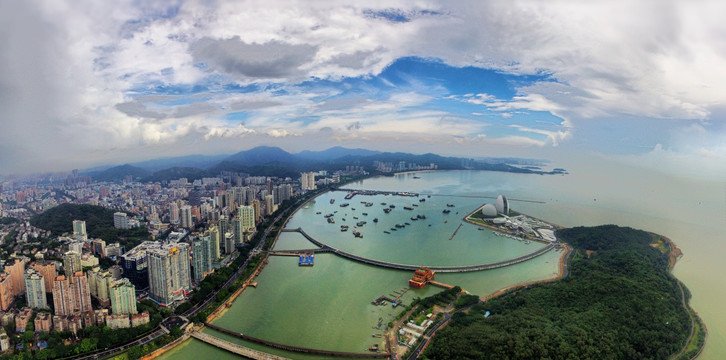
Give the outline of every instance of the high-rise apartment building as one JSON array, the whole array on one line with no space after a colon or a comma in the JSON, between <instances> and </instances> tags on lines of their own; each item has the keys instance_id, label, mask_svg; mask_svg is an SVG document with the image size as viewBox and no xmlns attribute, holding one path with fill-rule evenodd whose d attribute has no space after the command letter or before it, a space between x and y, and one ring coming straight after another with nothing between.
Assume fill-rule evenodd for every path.
<instances>
[{"instance_id":1,"label":"high-rise apartment building","mask_svg":"<svg viewBox=\"0 0 726 360\"><path fill-rule=\"evenodd\" d=\"M79 220L73 220L73 235L75 239L79 241L83 241L87 240L86 223L85 221Z\"/></svg>"},{"instance_id":2,"label":"high-rise apartment building","mask_svg":"<svg viewBox=\"0 0 726 360\"><path fill-rule=\"evenodd\" d=\"M231 224L232 233L234 237L235 241L235 245L243 242L244 238L244 230L242 226L242 222L238 216L237 216L232 219Z\"/></svg>"},{"instance_id":3,"label":"high-rise apartment building","mask_svg":"<svg viewBox=\"0 0 726 360\"><path fill-rule=\"evenodd\" d=\"M46 294L45 283L42 275L34 269L30 268L26 270L24 277L24 283L26 291L26 300L29 307L36 309L44 309L49 308L46 299Z\"/></svg>"},{"instance_id":4,"label":"high-rise apartment building","mask_svg":"<svg viewBox=\"0 0 726 360\"><path fill-rule=\"evenodd\" d=\"M188 205L185 205L181 207L180 212L180 226L184 228L188 228L189 229L193 227L192 216L192 207Z\"/></svg>"},{"instance_id":5,"label":"high-rise apartment building","mask_svg":"<svg viewBox=\"0 0 726 360\"><path fill-rule=\"evenodd\" d=\"M115 213L114 214L114 227L118 229L128 229L130 228L129 221L127 214L123 212L117 212Z\"/></svg>"},{"instance_id":6,"label":"high-rise apartment building","mask_svg":"<svg viewBox=\"0 0 726 360\"><path fill-rule=\"evenodd\" d=\"M178 206L176 202L171 202L169 206L169 220L171 224L178 224L179 222L179 210Z\"/></svg>"},{"instance_id":7,"label":"high-rise apartment building","mask_svg":"<svg viewBox=\"0 0 726 360\"><path fill-rule=\"evenodd\" d=\"M212 260L211 237L206 235L193 240L193 249L194 281L198 283L212 270Z\"/></svg>"},{"instance_id":8,"label":"high-rise apartment building","mask_svg":"<svg viewBox=\"0 0 726 360\"><path fill-rule=\"evenodd\" d=\"M5 265L5 272L9 273L11 278L12 286L12 296L15 297L21 295L25 290L24 280L25 266L29 260L27 257L23 257L23 258L11 260Z\"/></svg>"},{"instance_id":9,"label":"high-rise apartment building","mask_svg":"<svg viewBox=\"0 0 726 360\"><path fill-rule=\"evenodd\" d=\"M92 250L94 254L101 258L107 257L106 256L106 243L104 240L100 239L94 239L92 243Z\"/></svg>"},{"instance_id":10,"label":"high-rise apartment building","mask_svg":"<svg viewBox=\"0 0 726 360\"><path fill-rule=\"evenodd\" d=\"M316 189L315 180L315 173L313 172L310 172L306 173L302 173L301 176L301 188L304 190L314 190Z\"/></svg>"},{"instance_id":11,"label":"high-rise apartment building","mask_svg":"<svg viewBox=\"0 0 726 360\"><path fill-rule=\"evenodd\" d=\"M212 262L216 262L221 256L220 243L220 235L219 230L217 226L214 226L209 229L205 235L207 235L210 237Z\"/></svg>"},{"instance_id":12,"label":"high-rise apartment building","mask_svg":"<svg viewBox=\"0 0 726 360\"><path fill-rule=\"evenodd\" d=\"M111 305L110 300L110 294L109 289L115 279L109 271L102 271L97 267L87 273L90 294L97 299L102 306L107 307Z\"/></svg>"},{"instance_id":13,"label":"high-rise apartment building","mask_svg":"<svg viewBox=\"0 0 726 360\"><path fill-rule=\"evenodd\" d=\"M114 281L110 289L111 306L113 314L135 314L137 313L135 288L128 279L124 278L119 280Z\"/></svg>"},{"instance_id":14,"label":"high-rise apartment building","mask_svg":"<svg viewBox=\"0 0 726 360\"><path fill-rule=\"evenodd\" d=\"M265 198L265 203L266 215L270 215L276 211L276 206L274 203L274 196L272 195L266 195Z\"/></svg>"},{"instance_id":15,"label":"high-rise apartment building","mask_svg":"<svg viewBox=\"0 0 726 360\"><path fill-rule=\"evenodd\" d=\"M66 277L70 278L75 272L82 270L81 259L81 254L75 251L69 251L64 254L63 258L63 262L64 270Z\"/></svg>"},{"instance_id":16,"label":"high-rise apartment building","mask_svg":"<svg viewBox=\"0 0 726 360\"><path fill-rule=\"evenodd\" d=\"M256 225L254 209L252 206L239 206L238 211L239 217L241 222L242 230L247 233L254 232Z\"/></svg>"},{"instance_id":17,"label":"high-rise apartment building","mask_svg":"<svg viewBox=\"0 0 726 360\"><path fill-rule=\"evenodd\" d=\"M262 215L260 202L258 199L254 199L251 204L252 208L253 206L255 217L255 222L257 222L260 218Z\"/></svg>"},{"instance_id":18,"label":"high-rise apartment building","mask_svg":"<svg viewBox=\"0 0 726 360\"><path fill-rule=\"evenodd\" d=\"M45 289L47 293L52 292L53 286L53 282L57 275L57 271L55 261L45 260L39 260L31 263L29 267L35 270L43 277L45 284Z\"/></svg>"},{"instance_id":19,"label":"high-rise apartment building","mask_svg":"<svg viewBox=\"0 0 726 360\"><path fill-rule=\"evenodd\" d=\"M53 298L55 313L57 315L77 315L83 312L92 311L90 291L86 275L85 273L78 271L69 278L63 275L58 276L54 281L53 288Z\"/></svg>"},{"instance_id":20,"label":"high-rise apartment building","mask_svg":"<svg viewBox=\"0 0 726 360\"><path fill-rule=\"evenodd\" d=\"M10 274L6 273L0 273L0 310L5 311L9 309L12 304L14 300L12 280Z\"/></svg>"},{"instance_id":21,"label":"high-rise apartment building","mask_svg":"<svg viewBox=\"0 0 726 360\"><path fill-rule=\"evenodd\" d=\"M167 244L157 248L147 250L147 261L149 280L149 296L154 300L162 304L170 304L177 300L181 299L191 288L191 279L189 259L189 246L185 243L177 243L175 244Z\"/></svg>"}]
</instances>

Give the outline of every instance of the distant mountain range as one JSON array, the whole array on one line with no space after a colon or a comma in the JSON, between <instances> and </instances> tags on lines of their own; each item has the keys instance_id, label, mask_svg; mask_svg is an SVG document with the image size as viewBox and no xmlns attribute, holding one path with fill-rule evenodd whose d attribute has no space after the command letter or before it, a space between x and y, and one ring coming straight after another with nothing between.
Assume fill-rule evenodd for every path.
<instances>
[{"instance_id":1,"label":"distant mountain range","mask_svg":"<svg viewBox=\"0 0 726 360\"><path fill-rule=\"evenodd\" d=\"M344 169L346 165L359 165L373 171L373 161L390 162L396 164L400 161L422 165L434 163L442 170L463 169L466 163L466 168L473 169L525 173L544 173L531 169L521 168L509 164L518 164L517 159L503 158L501 162L485 161L477 161L456 157L445 157L430 153L420 155L400 152L395 153L374 151L365 149L351 149L338 146L320 151L305 151L293 154L277 147L261 146L229 155L193 155L180 157L162 158L107 168L105 170L85 171L97 181L115 181L122 180L128 175L143 181L162 181L184 177L190 180L195 180L207 176L215 176L222 171L242 172L264 176L297 177L300 172L323 169L332 170Z\"/></svg>"}]
</instances>

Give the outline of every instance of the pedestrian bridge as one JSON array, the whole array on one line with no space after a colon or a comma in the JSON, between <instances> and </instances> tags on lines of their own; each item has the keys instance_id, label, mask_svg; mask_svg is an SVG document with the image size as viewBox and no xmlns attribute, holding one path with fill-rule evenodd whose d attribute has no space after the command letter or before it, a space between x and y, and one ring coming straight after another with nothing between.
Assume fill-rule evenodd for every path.
<instances>
[{"instance_id":1,"label":"pedestrian bridge","mask_svg":"<svg viewBox=\"0 0 726 360\"><path fill-rule=\"evenodd\" d=\"M401 264L372 259L352 254L325 244L317 240L300 228L295 229L283 229L282 232L298 232L311 242L327 252L331 252L339 256L363 263L376 266L393 269L410 271L414 271L423 266L427 267L433 271L444 273L469 272L487 270L508 266L529 260L545 253L553 249L555 245L551 243L531 253L515 258L503 261L476 265L454 266L438 266L416 265Z\"/></svg>"}]
</instances>

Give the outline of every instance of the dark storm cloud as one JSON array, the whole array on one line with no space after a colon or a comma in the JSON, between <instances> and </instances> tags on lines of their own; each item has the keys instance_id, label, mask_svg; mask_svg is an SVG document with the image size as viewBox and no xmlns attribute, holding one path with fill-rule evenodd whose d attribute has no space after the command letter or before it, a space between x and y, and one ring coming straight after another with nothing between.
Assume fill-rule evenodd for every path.
<instances>
[{"instance_id":1,"label":"dark storm cloud","mask_svg":"<svg viewBox=\"0 0 726 360\"><path fill-rule=\"evenodd\" d=\"M317 51L317 47L303 44L295 45L274 41L261 44L248 44L236 37L229 39L213 39L206 37L192 43L190 49L195 62L202 62L206 64L212 69L234 76L242 76L252 78L283 78L301 75L300 66L312 60Z\"/></svg>"}]
</instances>

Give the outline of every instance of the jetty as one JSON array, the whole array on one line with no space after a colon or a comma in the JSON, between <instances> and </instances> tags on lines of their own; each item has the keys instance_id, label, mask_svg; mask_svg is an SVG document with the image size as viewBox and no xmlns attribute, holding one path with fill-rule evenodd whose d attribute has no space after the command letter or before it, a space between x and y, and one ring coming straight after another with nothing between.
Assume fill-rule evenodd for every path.
<instances>
[{"instance_id":1,"label":"jetty","mask_svg":"<svg viewBox=\"0 0 726 360\"><path fill-rule=\"evenodd\" d=\"M230 342L202 332L195 331L190 334L193 338L214 346L225 350L234 354L246 357L252 359L284 360L289 359L283 357L266 353L252 349Z\"/></svg>"},{"instance_id":2,"label":"jetty","mask_svg":"<svg viewBox=\"0 0 726 360\"><path fill-rule=\"evenodd\" d=\"M261 339L230 330L211 324L205 322L204 325L209 328L241 339L257 343L281 350L303 353L336 357L355 358L387 358L393 355L390 353L358 353L334 351L306 348L281 344ZM211 335L203 334L216 339L221 340ZM276 359L284 359L280 357L275 358ZM265 354L269 356L275 356L273 355ZM217 346L215 343L211 345ZM200 334L198 331L196 334Z\"/></svg>"},{"instance_id":3,"label":"jetty","mask_svg":"<svg viewBox=\"0 0 726 360\"><path fill-rule=\"evenodd\" d=\"M400 264L358 256L327 245L317 240L300 228L294 229L283 229L282 232L298 232L315 245L328 250L327 251L339 256L366 264L370 265L399 270L414 271L420 268L423 265L418 265ZM555 244L551 243L531 253L515 258L503 261L476 265L454 266L425 266L437 272L447 273L466 272L488 270L507 266L526 261L541 255L555 248ZM270 255L276 255L271 250Z\"/></svg>"}]
</instances>

